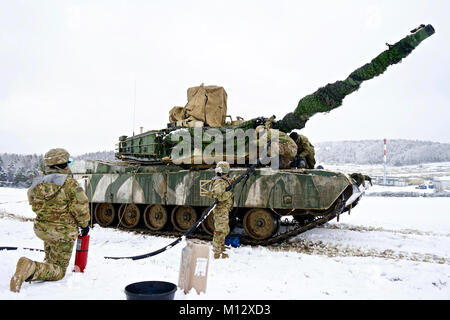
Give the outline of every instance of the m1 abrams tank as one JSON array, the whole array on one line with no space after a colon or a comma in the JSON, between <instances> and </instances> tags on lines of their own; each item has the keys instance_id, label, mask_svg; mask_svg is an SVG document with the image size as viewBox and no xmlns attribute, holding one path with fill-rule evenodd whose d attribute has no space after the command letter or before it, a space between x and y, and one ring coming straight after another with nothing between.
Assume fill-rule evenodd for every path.
<instances>
[{"instance_id":1,"label":"m1 abrams tank","mask_svg":"<svg viewBox=\"0 0 450 320\"><path fill-rule=\"evenodd\" d=\"M158 235L179 235L189 230L214 201L206 195L210 183L215 174L213 168L218 161L226 160L232 165L230 176L241 176L257 160L250 153L255 128L262 125L286 133L303 128L310 117L319 112L327 112L340 106L344 97L358 89L363 82L383 73L389 65L398 63L423 41L435 32L431 25L421 25L368 63L352 72L345 80L332 83L301 99L293 112L287 114L278 122L271 118L260 117L245 121L241 117L227 122L226 105L227 94L223 88L215 86L201 86L188 89L188 102L185 107L174 107L170 112L169 123L165 129L148 131L128 137L120 136L115 156L118 161L86 161L82 167L73 169L75 178L85 180L85 189L91 204L95 221L102 227L120 227L132 230L141 230ZM365 191L364 181L356 180L347 174L320 169L283 169L258 163L251 174L233 189L234 207L230 215L230 234L239 234L242 243L266 245L282 241L326 222L355 207ZM209 215L202 225L193 235L202 238L211 238L214 229L213 215Z\"/></svg>"}]
</instances>

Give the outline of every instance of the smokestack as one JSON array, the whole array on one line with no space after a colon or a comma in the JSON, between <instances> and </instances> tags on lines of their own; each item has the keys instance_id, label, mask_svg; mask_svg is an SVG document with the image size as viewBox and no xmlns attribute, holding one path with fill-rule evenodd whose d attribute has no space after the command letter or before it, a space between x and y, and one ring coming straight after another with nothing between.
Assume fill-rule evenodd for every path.
<instances>
[{"instance_id":1,"label":"smokestack","mask_svg":"<svg viewBox=\"0 0 450 320\"><path fill-rule=\"evenodd\" d=\"M384 142L384 177L383 184L386 185L386 159L387 159L386 155L387 153L386 148L386 144L387 140L385 137Z\"/></svg>"},{"instance_id":2,"label":"smokestack","mask_svg":"<svg viewBox=\"0 0 450 320\"><path fill-rule=\"evenodd\" d=\"M140 130L141 135L143 132L143 127L141 125Z\"/></svg>"}]
</instances>

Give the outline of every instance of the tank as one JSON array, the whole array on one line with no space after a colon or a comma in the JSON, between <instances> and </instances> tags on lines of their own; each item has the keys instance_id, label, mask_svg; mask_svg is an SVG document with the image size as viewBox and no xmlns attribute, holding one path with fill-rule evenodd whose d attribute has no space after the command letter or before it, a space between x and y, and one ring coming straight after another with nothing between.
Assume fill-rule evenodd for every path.
<instances>
[{"instance_id":1,"label":"tank","mask_svg":"<svg viewBox=\"0 0 450 320\"><path fill-rule=\"evenodd\" d=\"M321 112L328 112L340 106L344 98L357 90L363 82L380 75L391 65L398 63L407 56L424 40L436 32L431 25L422 25L380 54L368 63L352 72L346 79L329 84L302 98L293 112L288 113L279 121L273 116L263 115L247 121L239 117L234 120L226 114L226 93L223 88L215 86L201 86L188 89L188 102L185 107L175 107L170 111L169 124L163 129L146 131L136 135L119 137L115 155L117 161L84 161L83 165L72 170L75 178L82 180L89 200L93 219L102 227L113 227L159 235L180 235L188 231L212 204L214 200L207 196L210 184L215 175L214 167L218 161L227 160L231 165L231 176L240 177L251 167L253 172L234 187L234 206L230 216L230 235L238 236L243 244L266 245L283 241L335 218L339 219L340 214L351 211L361 199L367 185L364 180L371 178L358 173L349 174L321 169L287 168L281 169L270 162L263 164L250 152L256 129L261 126L286 134L296 130L301 130L312 116ZM213 215L211 213L191 236L203 239L211 239L214 231ZM257 147L259 156L265 147Z\"/></svg>"}]
</instances>

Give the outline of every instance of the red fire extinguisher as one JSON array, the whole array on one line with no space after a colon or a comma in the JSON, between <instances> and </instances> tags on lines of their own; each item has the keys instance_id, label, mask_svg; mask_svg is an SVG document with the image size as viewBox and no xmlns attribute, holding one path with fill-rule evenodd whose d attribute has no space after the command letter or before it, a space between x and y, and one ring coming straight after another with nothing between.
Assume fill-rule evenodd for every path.
<instances>
[{"instance_id":1,"label":"red fire extinguisher","mask_svg":"<svg viewBox=\"0 0 450 320\"><path fill-rule=\"evenodd\" d=\"M88 254L89 242L90 236L88 235L83 236L79 235L77 239L76 252L74 269L73 272L84 272L85 266L86 268Z\"/></svg>"}]
</instances>

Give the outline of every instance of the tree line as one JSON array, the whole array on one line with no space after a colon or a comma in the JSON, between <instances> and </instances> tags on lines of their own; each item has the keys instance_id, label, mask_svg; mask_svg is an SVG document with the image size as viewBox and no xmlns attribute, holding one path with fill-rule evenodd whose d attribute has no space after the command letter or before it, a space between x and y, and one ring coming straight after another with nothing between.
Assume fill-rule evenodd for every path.
<instances>
[{"instance_id":1,"label":"tree line","mask_svg":"<svg viewBox=\"0 0 450 320\"><path fill-rule=\"evenodd\" d=\"M0 187L28 188L31 184L32 178L41 174L42 174L42 169L43 155L31 154L33 155L25 155L4 153L0 155ZM98 160L114 160L114 151L104 151L99 152L87 153L82 155L73 157L75 160L80 159L87 160L85 159Z\"/></svg>"},{"instance_id":2,"label":"tree line","mask_svg":"<svg viewBox=\"0 0 450 320\"><path fill-rule=\"evenodd\" d=\"M318 163L331 164L344 164L377 165L383 163L384 147L384 143L382 139L378 140L343 141L314 143L316 154L316 160ZM412 140L395 139L391 140L387 140L386 148L387 152L386 163L391 166L399 166L420 164L438 162L446 162L450 161L450 144L446 143Z\"/></svg>"}]
</instances>

